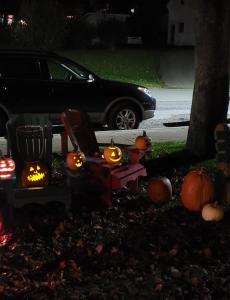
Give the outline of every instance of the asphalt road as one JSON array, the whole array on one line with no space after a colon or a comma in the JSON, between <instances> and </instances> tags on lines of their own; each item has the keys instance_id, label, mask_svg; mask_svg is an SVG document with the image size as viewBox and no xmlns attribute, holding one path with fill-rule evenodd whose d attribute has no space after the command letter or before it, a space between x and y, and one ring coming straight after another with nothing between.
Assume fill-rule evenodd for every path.
<instances>
[{"instance_id":1,"label":"asphalt road","mask_svg":"<svg viewBox=\"0 0 230 300\"><path fill-rule=\"evenodd\" d=\"M156 112L154 117L148 120L143 121L140 125L140 128L154 128L163 126L163 122L169 122L188 121L190 118L190 112L191 108L192 98L193 89L168 89L152 88L151 91L152 95L156 98L157 102Z\"/></svg>"}]
</instances>

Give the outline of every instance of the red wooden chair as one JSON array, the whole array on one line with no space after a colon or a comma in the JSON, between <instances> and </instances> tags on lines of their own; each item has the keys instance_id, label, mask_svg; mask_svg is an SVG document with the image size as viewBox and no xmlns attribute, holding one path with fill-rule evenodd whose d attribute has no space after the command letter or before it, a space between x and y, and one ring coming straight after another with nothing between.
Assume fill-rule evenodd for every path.
<instances>
[{"instance_id":1,"label":"red wooden chair","mask_svg":"<svg viewBox=\"0 0 230 300\"><path fill-rule=\"evenodd\" d=\"M112 190L121 189L129 183L132 190L136 191L138 188L138 180L139 176L146 176L146 170L144 166L139 163L139 158L143 155L143 151L139 151L133 147L120 147L124 150L127 149L130 153L130 163L111 165L107 163L97 154L100 153L99 145L97 142L95 134L90 124L87 114L76 110L68 109L61 113L61 120L64 125L66 132L70 139L75 150L79 147L81 151L85 154L87 165L91 173L100 181L103 186L104 194L104 201L107 206L112 206Z\"/></svg>"}]
</instances>

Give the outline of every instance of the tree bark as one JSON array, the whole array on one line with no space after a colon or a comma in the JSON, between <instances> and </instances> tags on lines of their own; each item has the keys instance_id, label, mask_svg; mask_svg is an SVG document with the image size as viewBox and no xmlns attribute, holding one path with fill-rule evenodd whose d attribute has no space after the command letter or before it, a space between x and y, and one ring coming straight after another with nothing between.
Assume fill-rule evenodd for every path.
<instances>
[{"instance_id":1,"label":"tree bark","mask_svg":"<svg viewBox=\"0 0 230 300\"><path fill-rule=\"evenodd\" d=\"M230 0L193 0L194 15L195 37L196 44L195 49L195 81L194 85L192 106L190 119L190 123L187 140L187 149L193 154L199 157L209 157L213 156L215 152L214 141L214 130L217 123L226 121L228 106L229 98L229 48L230 26Z\"/></svg>"}]
</instances>

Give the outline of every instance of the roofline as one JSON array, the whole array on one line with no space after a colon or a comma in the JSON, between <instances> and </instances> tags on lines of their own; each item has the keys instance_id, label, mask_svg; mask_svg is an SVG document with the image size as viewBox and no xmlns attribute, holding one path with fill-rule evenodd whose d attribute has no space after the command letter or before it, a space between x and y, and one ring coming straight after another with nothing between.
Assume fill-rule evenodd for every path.
<instances>
[{"instance_id":1,"label":"roofline","mask_svg":"<svg viewBox=\"0 0 230 300\"><path fill-rule=\"evenodd\" d=\"M58 54L54 52L46 50L27 49L21 49L5 48L1 48L0 51L0 53L4 53L8 54L6 53L13 54L11 53L24 54L30 54L47 55L58 56Z\"/></svg>"}]
</instances>

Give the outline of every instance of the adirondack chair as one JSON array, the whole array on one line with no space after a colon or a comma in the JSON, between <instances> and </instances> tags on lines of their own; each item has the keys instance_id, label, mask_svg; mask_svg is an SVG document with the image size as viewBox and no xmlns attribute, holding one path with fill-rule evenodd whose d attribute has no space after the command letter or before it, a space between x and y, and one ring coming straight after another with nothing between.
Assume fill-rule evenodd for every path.
<instances>
[{"instance_id":1,"label":"adirondack chair","mask_svg":"<svg viewBox=\"0 0 230 300\"><path fill-rule=\"evenodd\" d=\"M95 134L90 124L88 116L86 113L76 110L68 109L61 113L61 120L70 139L74 148L79 149L85 154L86 158L87 166L93 176L100 180L103 187L104 195L103 199L105 204L108 206L112 206L112 190L121 189L129 183L132 190L135 191L138 189L138 178L141 176L146 176L146 169L138 161L136 153L132 158L130 163L113 165L106 163L104 159L101 158L99 145L97 142ZM121 148L125 151L125 146ZM133 152L137 153L136 148ZM73 177L73 174L69 175Z\"/></svg>"},{"instance_id":2,"label":"adirondack chair","mask_svg":"<svg viewBox=\"0 0 230 300\"><path fill-rule=\"evenodd\" d=\"M52 126L47 115L31 114L22 114L24 115L19 115L12 118L7 122L7 137L8 151L14 160L16 165L16 176L15 199L11 200L13 201L12 206L19 207L30 202L45 203L48 201L58 201L64 203L68 209L71 201L69 190L49 184L46 186L21 188L21 181L22 171L27 162L32 162L39 161L46 165L48 171L48 175L50 175L52 160Z\"/></svg>"}]
</instances>

